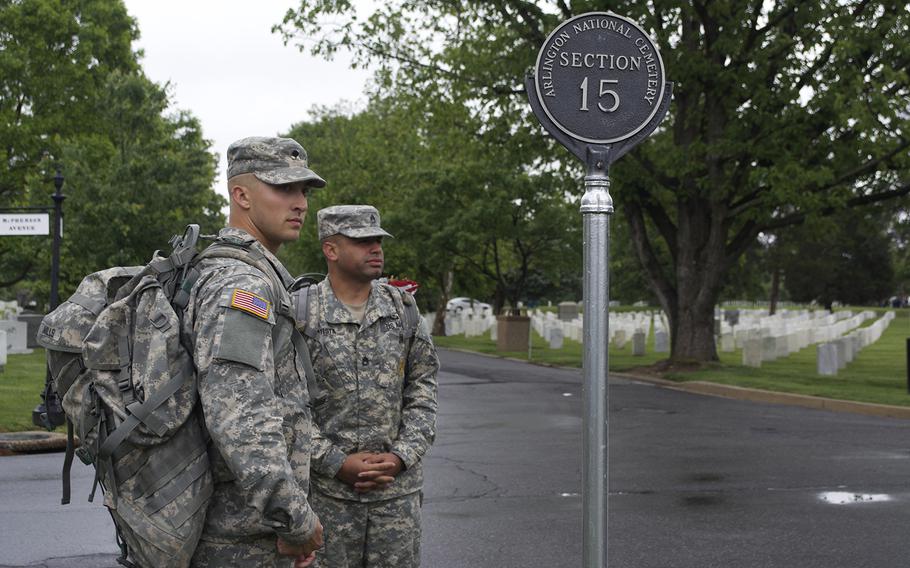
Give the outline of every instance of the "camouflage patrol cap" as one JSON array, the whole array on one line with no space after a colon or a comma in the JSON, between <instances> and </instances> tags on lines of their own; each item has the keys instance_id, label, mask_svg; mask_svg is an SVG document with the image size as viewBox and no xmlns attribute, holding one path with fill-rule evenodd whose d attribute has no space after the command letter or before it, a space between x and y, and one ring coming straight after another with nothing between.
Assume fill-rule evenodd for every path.
<instances>
[{"instance_id":1,"label":"camouflage patrol cap","mask_svg":"<svg viewBox=\"0 0 910 568\"><path fill-rule=\"evenodd\" d=\"M272 185L280 185L298 182L305 182L312 187L324 187L327 183L308 167L307 153L299 143L290 138L268 137L247 137L232 143L227 150L228 170L227 175L228 179L240 174L251 173L259 180Z\"/></svg>"},{"instance_id":2,"label":"camouflage patrol cap","mask_svg":"<svg viewBox=\"0 0 910 568\"><path fill-rule=\"evenodd\" d=\"M318 235L320 240L338 234L353 238L361 238L382 236L393 237L380 227L380 216L378 210L374 207L366 205L340 205L322 209L317 212Z\"/></svg>"}]
</instances>

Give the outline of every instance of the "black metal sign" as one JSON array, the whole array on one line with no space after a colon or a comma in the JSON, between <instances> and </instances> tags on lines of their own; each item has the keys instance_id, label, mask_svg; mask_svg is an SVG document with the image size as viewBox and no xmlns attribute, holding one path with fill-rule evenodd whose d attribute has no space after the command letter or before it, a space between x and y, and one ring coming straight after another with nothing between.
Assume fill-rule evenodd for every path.
<instances>
[{"instance_id":1,"label":"black metal sign","mask_svg":"<svg viewBox=\"0 0 910 568\"><path fill-rule=\"evenodd\" d=\"M645 128L658 112L665 88L664 66L658 49L645 32L629 19L610 13L597 12L584 14L565 21L551 33L541 48L535 68L535 90L538 101L549 119L563 132L580 141L598 144L611 144L628 138Z\"/></svg>"}]
</instances>

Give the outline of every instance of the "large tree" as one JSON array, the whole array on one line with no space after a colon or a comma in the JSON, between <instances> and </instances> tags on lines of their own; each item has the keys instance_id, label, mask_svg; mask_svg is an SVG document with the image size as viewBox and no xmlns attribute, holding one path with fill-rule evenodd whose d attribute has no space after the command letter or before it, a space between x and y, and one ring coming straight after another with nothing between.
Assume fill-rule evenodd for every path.
<instances>
[{"instance_id":1,"label":"large tree","mask_svg":"<svg viewBox=\"0 0 910 568\"><path fill-rule=\"evenodd\" d=\"M0 2L0 154L0 207L50 207L54 172L59 166L65 178L64 235L61 257L61 298L71 292L86 273L113 265L145 263L156 248L166 248L169 237L190 222L199 222L211 232L221 224L223 200L212 190L216 161L195 117L172 109L166 87L156 85L142 74L138 55L131 48L139 33L120 0L20 0ZM48 296L49 237L5 237L0 240L0 288L5 295L30 292L41 305Z\"/></svg>"},{"instance_id":2,"label":"large tree","mask_svg":"<svg viewBox=\"0 0 910 568\"><path fill-rule=\"evenodd\" d=\"M55 164L60 160L63 141L72 135L96 131L96 102L109 74L116 71L131 73L139 68L130 44L139 34L121 2L104 0L70 1L62 0L0 0L0 161L0 207L49 206ZM35 238L0 238L0 288L12 285L25 278L36 269L46 244Z\"/></svg>"},{"instance_id":3,"label":"large tree","mask_svg":"<svg viewBox=\"0 0 910 568\"><path fill-rule=\"evenodd\" d=\"M507 124L515 130L535 124L527 106L522 79L549 31L561 20L589 11L610 10L638 21L659 43L668 78L676 83L670 114L656 134L613 168L612 177L618 213L626 216L638 256L653 289L671 322L673 360L716 360L713 311L730 270L764 233L838 210L904 196L910 191L908 125L910 44L904 39L910 20L905 2L854 0L690 1L671 0L592 2L499 0L413 1L386 2L354 19L352 3L340 0L307 1L288 13L281 28L288 40L305 36L301 46L328 56L340 47L354 49L357 64L378 66L377 80L384 90L419 97L424 91L469 99L486 124ZM525 144L528 165L567 157L551 144ZM437 97L424 97L426 111L431 113Z\"/></svg>"}]
</instances>

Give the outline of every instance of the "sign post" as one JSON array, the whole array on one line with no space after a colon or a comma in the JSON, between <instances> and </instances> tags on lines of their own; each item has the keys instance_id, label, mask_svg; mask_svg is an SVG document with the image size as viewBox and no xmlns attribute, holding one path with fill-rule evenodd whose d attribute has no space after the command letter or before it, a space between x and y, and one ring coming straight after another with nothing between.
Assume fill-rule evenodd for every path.
<instances>
[{"instance_id":1,"label":"sign post","mask_svg":"<svg viewBox=\"0 0 910 568\"><path fill-rule=\"evenodd\" d=\"M584 274L583 283L584 309L584 372L583 567L604 568L608 565L608 436L609 240L610 217L614 210L609 190L609 166L654 131L668 111L673 83L666 81L663 63L656 45L634 21L608 12L591 12L563 21L547 38L540 50L534 70L526 77L525 84L532 109L544 128L559 142L586 164L585 189L580 208L583 219Z\"/></svg>"}]
</instances>

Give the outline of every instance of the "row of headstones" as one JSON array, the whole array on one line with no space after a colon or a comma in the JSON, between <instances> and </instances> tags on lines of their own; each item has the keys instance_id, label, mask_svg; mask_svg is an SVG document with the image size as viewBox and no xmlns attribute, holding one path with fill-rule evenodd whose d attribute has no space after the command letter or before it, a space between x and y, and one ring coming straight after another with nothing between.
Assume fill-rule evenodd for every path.
<instances>
[{"instance_id":1,"label":"row of headstones","mask_svg":"<svg viewBox=\"0 0 910 568\"><path fill-rule=\"evenodd\" d=\"M445 323L445 333L447 336L456 335L463 335L466 337L473 337L483 335L487 330L496 328L496 320L495 316L472 313L471 311L465 310L455 314L446 314Z\"/></svg>"},{"instance_id":2,"label":"row of headstones","mask_svg":"<svg viewBox=\"0 0 910 568\"><path fill-rule=\"evenodd\" d=\"M444 332L446 336L461 335L468 337L481 336L489 330L495 334L496 326L496 320L495 316L471 312L469 309L455 313L447 313L444 322ZM427 330L431 330L436 316L435 312L429 312L422 315L423 320L423 324Z\"/></svg>"},{"instance_id":3,"label":"row of headstones","mask_svg":"<svg viewBox=\"0 0 910 568\"><path fill-rule=\"evenodd\" d=\"M649 312L625 312L623 313L611 313L609 323L609 340L619 349L623 349L631 339L633 355L642 357L646 352L646 348L652 325L655 331L655 352L670 352L669 333L667 329L666 318L663 314L655 315ZM583 343L583 317L576 313L574 318L570 320L563 319L563 314L556 315L552 312L545 312L537 310L531 312L531 328L547 341L551 349L561 349L565 337Z\"/></svg>"},{"instance_id":4,"label":"row of headstones","mask_svg":"<svg viewBox=\"0 0 910 568\"><path fill-rule=\"evenodd\" d=\"M812 344L823 343L852 343L852 339L843 340L840 336L855 329L850 335L856 334L865 337L872 337L866 332L856 328L870 317L874 317L874 312L867 311L832 324L813 329L800 326L793 331L782 335L775 335L770 329L749 330L743 335L742 346L742 365L757 368L763 363L786 357ZM721 335L720 342L721 351L733 351L733 341L729 334ZM845 352L846 347L842 347L840 351Z\"/></svg>"},{"instance_id":5,"label":"row of headstones","mask_svg":"<svg viewBox=\"0 0 910 568\"><path fill-rule=\"evenodd\" d=\"M550 349L559 349L563 348L565 337L580 342L583 334L581 319L576 308L573 318L569 319L567 314L564 310L557 313L539 310L533 310L529 312L530 317L531 329L546 340ZM562 303L560 308L570 303Z\"/></svg>"},{"instance_id":6,"label":"row of headstones","mask_svg":"<svg viewBox=\"0 0 910 568\"><path fill-rule=\"evenodd\" d=\"M841 338L828 342L822 343L817 346L817 371L818 375L834 376L849 363L853 360L860 350L878 341L895 316L894 312L889 311L881 318L877 320L870 326L856 330Z\"/></svg>"},{"instance_id":7,"label":"row of headstones","mask_svg":"<svg viewBox=\"0 0 910 568\"><path fill-rule=\"evenodd\" d=\"M5 367L10 354L26 354L31 352L36 340L37 328L42 316L30 314L23 314L17 302L0 301L0 368Z\"/></svg>"},{"instance_id":8,"label":"row of headstones","mask_svg":"<svg viewBox=\"0 0 910 568\"><path fill-rule=\"evenodd\" d=\"M753 319L751 323L741 325L733 332L722 333L718 338L719 349L723 352L731 352L738 348L743 348L743 364L749 366L760 366L759 358L764 362L787 356L810 345L833 340L841 336L875 316L874 312L866 311L856 315L847 312L834 318L812 314L799 314L790 317L788 322L774 322L766 318ZM749 355L746 355L748 341L754 342L748 347ZM755 345L756 340L761 343L760 347Z\"/></svg>"},{"instance_id":9,"label":"row of headstones","mask_svg":"<svg viewBox=\"0 0 910 568\"><path fill-rule=\"evenodd\" d=\"M830 340L840 336L875 316L874 312L866 311L856 315L848 311L833 313L806 310L786 311L770 316L763 310L730 310L716 317L716 331L722 342L725 335L732 334L736 347L741 347L746 338L750 336L750 332L761 331L763 337L770 336L783 336L803 330L813 332L807 344ZM728 318L731 311L736 315L735 319Z\"/></svg>"}]
</instances>

